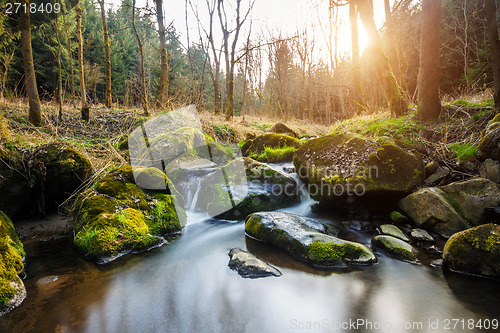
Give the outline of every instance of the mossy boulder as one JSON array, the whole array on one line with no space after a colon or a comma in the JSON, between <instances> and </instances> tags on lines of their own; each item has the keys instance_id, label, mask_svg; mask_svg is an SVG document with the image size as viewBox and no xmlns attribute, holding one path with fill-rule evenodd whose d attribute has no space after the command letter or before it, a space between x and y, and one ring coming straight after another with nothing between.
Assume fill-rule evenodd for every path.
<instances>
[{"instance_id":1,"label":"mossy boulder","mask_svg":"<svg viewBox=\"0 0 500 333\"><path fill-rule=\"evenodd\" d=\"M405 261L413 262L417 261L411 245L405 242L400 239L387 235L376 235L372 240L372 247L379 249L386 254L397 259Z\"/></svg>"},{"instance_id":2,"label":"mossy boulder","mask_svg":"<svg viewBox=\"0 0 500 333\"><path fill-rule=\"evenodd\" d=\"M409 146L403 143L386 137L372 138L367 138L357 134L346 133L338 135L330 135L310 140L297 149L294 155L293 162L299 176L307 185L308 190L314 199L326 204L338 202L340 198L373 194L378 197L388 194L396 194L407 193L423 183L425 176L425 169L421 155L411 150Z\"/></svg>"},{"instance_id":3,"label":"mossy boulder","mask_svg":"<svg viewBox=\"0 0 500 333\"><path fill-rule=\"evenodd\" d=\"M279 122L275 124L267 131L270 132L280 134L285 134L292 137L297 138L299 137L297 133L289 127L282 123Z\"/></svg>"},{"instance_id":4,"label":"mossy boulder","mask_svg":"<svg viewBox=\"0 0 500 333\"><path fill-rule=\"evenodd\" d=\"M288 135L280 134L271 133L258 136L253 139L246 141L241 150L243 156L249 156L263 162L271 162L276 163L280 162L291 161L293 156L295 149L301 146L302 142L295 138ZM275 155L279 155L277 159ZM264 154L267 150L267 154Z\"/></svg>"},{"instance_id":5,"label":"mossy boulder","mask_svg":"<svg viewBox=\"0 0 500 333\"><path fill-rule=\"evenodd\" d=\"M223 219L238 220L244 219L248 215L257 211L277 209L296 203L299 199L297 182L289 175L271 168L264 164L248 158L239 158L209 174L202 181L196 204L196 208L209 214Z\"/></svg>"},{"instance_id":6,"label":"mossy boulder","mask_svg":"<svg viewBox=\"0 0 500 333\"><path fill-rule=\"evenodd\" d=\"M495 160L500 160L500 114L497 114L487 125L485 129L481 134L481 139L478 146L479 151L483 157L488 158Z\"/></svg>"},{"instance_id":7,"label":"mossy boulder","mask_svg":"<svg viewBox=\"0 0 500 333\"><path fill-rule=\"evenodd\" d=\"M496 223L500 222L500 217L498 211L500 204L500 192L497 185L489 180L482 178L473 178L468 180L453 183L445 186L426 188L420 190L402 199L399 203L400 208L410 217L417 226L422 226L425 228L430 228L441 235L448 238L453 234L459 231L464 230L470 227L492 222Z\"/></svg>"},{"instance_id":8,"label":"mossy boulder","mask_svg":"<svg viewBox=\"0 0 500 333\"><path fill-rule=\"evenodd\" d=\"M185 220L185 213L179 206L174 204L174 196L164 191L142 189L138 184L149 184L149 182L168 182L167 178L161 171L144 169L138 173L137 184L135 182L133 169L129 166L124 166L110 171L107 175L96 182L92 188L82 193L75 204L75 237L74 242L85 254L99 262L106 262L114 259L123 254L145 250L164 243L162 236L180 231Z\"/></svg>"},{"instance_id":9,"label":"mossy boulder","mask_svg":"<svg viewBox=\"0 0 500 333\"><path fill-rule=\"evenodd\" d=\"M443 260L443 265L453 271L474 275L478 275L500 279L500 226L496 224L485 224L455 234L449 238L444 247Z\"/></svg>"},{"instance_id":10,"label":"mossy boulder","mask_svg":"<svg viewBox=\"0 0 500 333\"><path fill-rule=\"evenodd\" d=\"M229 253L230 260L228 266L232 269L237 271L239 275L245 278L258 278L272 276L278 277L282 275L280 271L274 267L258 258L252 254L242 250L238 248L232 248Z\"/></svg>"},{"instance_id":11,"label":"mossy boulder","mask_svg":"<svg viewBox=\"0 0 500 333\"><path fill-rule=\"evenodd\" d=\"M15 232L14 227L11 221L4 213L0 211L0 315L10 311L21 303L26 296L26 290L22 281L18 276L24 269L23 259L25 255L24 249Z\"/></svg>"},{"instance_id":12,"label":"mossy boulder","mask_svg":"<svg viewBox=\"0 0 500 333\"><path fill-rule=\"evenodd\" d=\"M90 161L83 155L74 149L65 144L59 143L50 143L37 148L32 157L31 172L35 179L34 190L38 191L42 188L45 203L49 206L56 206L62 203L66 199L92 175L92 167Z\"/></svg>"},{"instance_id":13,"label":"mossy boulder","mask_svg":"<svg viewBox=\"0 0 500 333\"><path fill-rule=\"evenodd\" d=\"M451 204L447 201L445 192L438 188L423 188L411 194L399 201L399 206L410 218L418 227L428 228L447 238L456 232L466 229L470 226L457 212Z\"/></svg>"},{"instance_id":14,"label":"mossy boulder","mask_svg":"<svg viewBox=\"0 0 500 333\"><path fill-rule=\"evenodd\" d=\"M29 195L28 196L29 186L27 178L25 175L25 170L21 161L20 153L7 150L0 146L0 210L5 212L10 216L15 216L24 211L28 203Z\"/></svg>"},{"instance_id":15,"label":"mossy boulder","mask_svg":"<svg viewBox=\"0 0 500 333\"><path fill-rule=\"evenodd\" d=\"M291 213L279 212L261 212L250 215L247 219L245 225L245 230L248 235L259 240L267 243L287 252L294 257L314 267L322 268L335 267L342 267L348 264L370 264L377 261L376 257L365 245L353 242L343 240L325 233L324 228L320 223L314 220Z\"/></svg>"}]
</instances>

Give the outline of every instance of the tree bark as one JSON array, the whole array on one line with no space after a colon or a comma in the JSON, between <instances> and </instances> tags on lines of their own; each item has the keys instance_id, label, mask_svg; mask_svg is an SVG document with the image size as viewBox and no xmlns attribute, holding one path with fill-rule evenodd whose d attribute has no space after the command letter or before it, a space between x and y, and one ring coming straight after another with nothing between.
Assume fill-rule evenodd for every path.
<instances>
[{"instance_id":1,"label":"tree bark","mask_svg":"<svg viewBox=\"0 0 500 333\"><path fill-rule=\"evenodd\" d=\"M109 35L107 23L106 19L105 6L104 0L99 0L101 10L101 14L103 31L103 35L105 51L106 71L106 76L105 105L108 109L112 107L111 86L111 65L110 52Z\"/></svg>"},{"instance_id":2,"label":"tree bark","mask_svg":"<svg viewBox=\"0 0 500 333\"><path fill-rule=\"evenodd\" d=\"M25 77L25 82L29 103L29 120L33 125L38 126L42 125L41 108L37 87L34 65L32 52L31 37L30 25L29 4L29 0L22 0L22 4L26 4L28 10L24 11L21 6L20 15L21 40Z\"/></svg>"},{"instance_id":3,"label":"tree bark","mask_svg":"<svg viewBox=\"0 0 500 333\"><path fill-rule=\"evenodd\" d=\"M352 78L351 76L353 88L351 95L352 95L351 99L355 102L356 106L356 113L359 114L363 111L363 95L361 81L360 59L359 54L360 53L359 46L358 24L358 20L356 8L356 2L352 0L349 4L349 15L351 30L351 38L352 66Z\"/></svg>"},{"instance_id":4,"label":"tree bark","mask_svg":"<svg viewBox=\"0 0 500 333\"><path fill-rule=\"evenodd\" d=\"M423 0L422 5L422 14L420 44L420 65L417 86L418 84L418 101L417 112L418 118L425 121L438 119L441 110L441 106L439 94L440 68L440 29L441 5L441 0Z\"/></svg>"},{"instance_id":5,"label":"tree bark","mask_svg":"<svg viewBox=\"0 0 500 333\"><path fill-rule=\"evenodd\" d=\"M161 65L160 82L159 105L161 109L168 108L169 104L168 92L169 84L169 72L168 57L166 45L166 31L164 23L163 6L163 0L154 0L156 7L157 18L159 27L160 49L160 61Z\"/></svg>"},{"instance_id":6,"label":"tree bark","mask_svg":"<svg viewBox=\"0 0 500 333\"><path fill-rule=\"evenodd\" d=\"M80 5L80 0L78 0L76 4L76 24L78 44L78 63L79 71L81 103L81 116L82 120L88 121L90 118L90 109L87 102L86 89L85 84L84 71L83 48L83 42L81 22L82 18L82 9Z\"/></svg>"},{"instance_id":7,"label":"tree bark","mask_svg":"<svg viewBox=\"0 0 500 333\"><path fill-rule=\"evenodd\" d=\"M391 111L398 116L404 114L407 110L407 106L403 98L403 93L395 77L387 56L384 51L381 39L374 20L372 2L369 0L358 0L357 5L358 11L363 24L373 46L374 56L375 54L374 65L379 69L389 100Z\"/></svg>"},{"instance_id":8,"label":"tree bark","mask_svg":"<svg viewBox=\"0 0 500 333\"><path fill-rule=\"evenodd\" d=\"M63 21L64 29L66 32L68 51L70 74L71 86L71 103L76 107L74 103L75 99L75 90L74 77L73 62L71 47L71 39L68 32L68 28L66 23L64 7L63 7L61 3L61 10L63 17Z\"/></svg>"},{"instance_id":9,"label":"tree bark","mask_svg":"<svg viewBox=\"0 0 500 333\"><path fill-rule=\"evenodd\" d=\"M135 24L135 8L136 0L133 0L132 11L132 24L134 32L135 35L137 40L141 58L141 68L142 94L142 98L144 114L145 116L149 116L148 105L148 101L146 87L145 74L144 57L143 46Z\"/></svg>"},{"instance_id":10,"label":"tree bark","mask_svg":"<svg viewBox=\"0 0 500 333\"><path fill-rule=\"evenodd\" d=\"M494 94L495 112L498 113L500 112L500 45L498 25L497 18L497 10L495 0L485 0L484 8L484 12L486 17L487 24L488 38L490 46L491 52L491 58L493 70L494 78Z\"/></svg>"},{"instance_id":11,"label":"tree bark","mask_svg":"<svg viewBox=\"0 0 500 333\"><path fill-rule=\"evenodd\" d=\"M58 45L57 59L58 71L58 96L59 112L58 117L59 121L62 121L63 117L63 110L62 112L63 106L63 98L62 77L61 55L61 43L59 33L59 25L58 20L59 14L56 14L55 23L55 30L56 38Z\"/></svg>"}]
</instances>

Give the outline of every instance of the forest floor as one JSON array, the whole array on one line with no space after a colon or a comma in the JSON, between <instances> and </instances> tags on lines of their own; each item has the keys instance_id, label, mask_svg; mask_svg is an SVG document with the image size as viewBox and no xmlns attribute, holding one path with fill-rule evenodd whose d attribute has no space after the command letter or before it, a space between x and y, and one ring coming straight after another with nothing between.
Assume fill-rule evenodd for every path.
<instances>
[{"instance_id":1,"label":"forest floor","mask_svg":"<svg viewBox=\"0 0 500 333\"><path fill-rule=\"evenodd\" d=\"M258 135L264 133L276 122L283 122L302 136L317 136L347 132L353 132L369 136L386 135L413 145L425 158L427 162L433 160L454 170L466 174L477 173L478 159L477 145L480 139L481 132L494 114L490 99L472 102L461 99L444 103L440 122L423 124L417 120L414 111L402 117L392 117L388 111L381 111L368 115L358 116L327 126L297 119L288 120L251 116L235 117L229 121L225 120L223 115L215 115L207 111L198 112L204 132L213 137L216 141L238 144L248 131ZM63 109L63 121L59 122L57 118L58 109L54 106L43 106L44 127L34 127L27 121L28 107L20 102L0 101L0 121L0 141L3 145L29 149L48 142L62 142L72 145L89 158L95 171L102 170L112 165L128 163L128 158L125 151L120 150L120 145L131 131L148 119L155 118L159 113L146 118L137 110L111 109L101 107L91 108L91 119L88 123L81 120L79 110L68 106Z\"/></svg>"}]
</instances>

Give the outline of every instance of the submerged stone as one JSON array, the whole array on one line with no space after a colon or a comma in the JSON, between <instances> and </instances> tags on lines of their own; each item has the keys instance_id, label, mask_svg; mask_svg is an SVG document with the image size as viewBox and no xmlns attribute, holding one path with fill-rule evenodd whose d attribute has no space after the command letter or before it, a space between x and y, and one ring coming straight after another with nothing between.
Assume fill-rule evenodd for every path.
<instances>
[{"instance_id":1,"label":"submerged stone","mask_svg":"<svg viewBox=\"0 0 500 333\"><path fill-rule=\"evenodd\" d=\"M263 277L274 276L278 277L282 275L282 274L279 270L256 257L252 254L242 250L238 248L232 248L229 253L230 260L228 266L232 269L237 271L239 275L245 278L259 278Z\"/></svg>"},{"instance_id":2,"label":"submerged stone","mask_svg":"<svg viewBox=\"0 0 500 333\"><path fill-rule=\"evenodd\" d=\"M320 223L312 219L290 213L280 212L259 212L249 216L245 224L245 230L248 235L257 239L275 246L287 252L294 257L311 265L318 268L337 267L343 267L347 264L370 264L378 261L375 256L365 245L353 242L343 240L325 233L325 227Z\"/></svg>"},{"instance_id":3,"label":"submerged stone","mask_svg":"<svg viewBox=\"0 0 500 333\"><path fill-rule=\"evenodd\" d=\"M413 240L419 241L430 242L434 242L434 238L425 230L417 228L413 229L412 228L410 235Z\"/></svg>"},{"instance_id":4,"label":"submerged stone","mask_svg":"<svg viewBox=\"0 0 500 333\"><path fill-rule=\"evenodd\" d=\"M382 234L384 234L395 237L407 242L409 239L399 228L393 225L387 224L385 224L380 226L380 231L381 229Z\"/></svg>"}]
</instances>

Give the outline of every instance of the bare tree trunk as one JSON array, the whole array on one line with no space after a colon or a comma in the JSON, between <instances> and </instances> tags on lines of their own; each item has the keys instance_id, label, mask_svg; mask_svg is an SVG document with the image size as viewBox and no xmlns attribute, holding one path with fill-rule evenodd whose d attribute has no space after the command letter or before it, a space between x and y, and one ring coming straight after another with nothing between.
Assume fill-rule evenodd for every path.
<instances>
[{"instance_id":1,"label":"bare tree trunk","mask_svg":"<svg viewBox=\"0 0 500 333\"><path fill-rule=\"evenodd\" d=\"M59 14L56 14L55 25L55 30L56 38L58 45L57 59L58 71L58 96L59 112L58 117L59 121L62 121L63 117L63 110L62 112L63 106L63 98L62 77L61 56L61 43L59 33L59 25L58 20Z\"/></svg>"},{"instance_id":2,"label":"bare tree trunk","mask_svg":"<svg viewBox=\"0 0 500 333\"><path fill-rule=\"evenodd\" d=\"M104 0L98 0L100 5L103 31L104 44L105 50L106 72L105 105L108 109L112 107L111 86L111 67L110 50L109 35L107 23L106 19L105 6Z\"/></svg>"},{"instance_id":3,"label":"bare tree trunk","mask_svg":"<svg viewBox=\"0 0 500 333\"><path fill-rule=\"evenodd\" d=\"M70 74L71 86L71 104L72 102L75 108L76 106L74 105L75 97L75 89L74 78L73 61L71 47L71 40L70 36L68 32L68 28L66 23L64 7L62 6L61 6L63 18L64 29L66 32L68 51Z\"/></svg>"},{"instance_id":4,"label":"bare tree trunk","mask_svg":"<svg viewBox=\"0 0 500 333\"><path fill-rule=\"evenodd\" d=\"M359 114L362 112L364 107L363 102L363 94L361 82L360 58L359 55L360 52L359 47L358 22L358 18L355 1L351 1L349 4L349 16L351 29L352 59L352 86L353 84L352 99L356 105L356 113Z\"/></svg>"},{"instance_id":5,"label":"bare tree trunk","mask_svg":"<svg viewBox=\"0 0 500 333\"><path fill-rule=\"evenodd\" d=\"M8 71L14 57L14 51L11 52L13 53L4 53L1 57L0 61L3 65L4 69L1 74L0 83L0 99L4 99L4 92L7 80Z\"/></svg>"},{"instance_id":6,"label":"bare tree trunk","mask_svg":"<svg viewBox=\"0 0 500 333\"><path fill-rule=\"evenodd\" d=\"M161 67L160 78L160 82L159 105L162 110L169 107L168 89L169 87L169 71L168 58L166 44L166 31L164 23L163 6L163 0L154 0L156 7L157 18L159 27L160 49L160 59Z\"/></svg>"},{"instance_id":7,"label":"bare tree trunk","mask_svg":"<svg viewBox=\"0 0 500 333\"><path fill-rule=\"evenodd\" d=\"M85 84L84 71L83 48L83 41L81 24L82 16L82 9L80 5L80 0L78 0L76 6L76 25L78 41L78 58L79 74L80 84L81 106L81 114L82 120L88 121L90 118L90 109L87 102L86 89Z\"/></svg>"},{"instance_id":8,"label":"bare tree trunk","mask_svg":"<svg viewBox=\"0 0 500 333\"><path fill-rule=\"evenodd\" d=\"M136 0L133 0L132 11L132 24L135 36L136 36L141 58L141 68L142 94L142 98L144 113L145 116L149 116L148 105L148 101L146 87L145 74L144 57L143 46L135 24L135 8Z\"/></svg>"},{"instance_id":9,"label":"bare tree trunk","mask_svg":"<svg viewBox=\"0 0 500 333\"><path fill-rule=\"evenodd\" d=\"M21 39L22 51L25 76L25 83L29 101L29 120L33 125L38 126L42 125L41 106L38 93L32 52L29 10L20 10L20 17ZM26 5L29 9L29 0L22 0L22 3Z\"/></svg>"},{"instance_id":10,"label":"bare tree trunk","mask_svg":"<svg viewBox=\"0 0 500 333\"><path fill-rule=\"evenodd\" d=\"M383 49L382 42L375 23L373 13L373 7L370 0L357 0L357 6L360 17L373 45L376 58L374 62L377 67L380 66L380 74L383 79L389 100L391 111L397 115L401 115L405 113L407 109L406 103L403 98L403 93L395 77L388 59Z\"/></svg>"},{"instance_id":11,"label":"bare tree trunk","mask_svg":"<svg viewBox=\"0 0 500 333\"><path fill-rule=\"evenodd\" d=\"M439 94L440 68L440 57L439 53L440 45L440 30L441 0L423 0L422 5L421 37L420 42L420 65L418 79L418 118L425 121L438 119L441 109Z\"/></svg>"},{"instance_id":12,"label":"bare tree trunk","mask_svg":"<svg viewBox=\"0 0 500 333\"><path fill-rule=\"evenodd\" d=\"M500 45L498 25L497 18L497 10L495 0L485 0L484 8L484 12L486 17L487 22L487 26L488 36L491 52L491 58L493 70L494 78L494 97L495 109L496 113L500 113Z\"/></svg>"}]
</instances>

